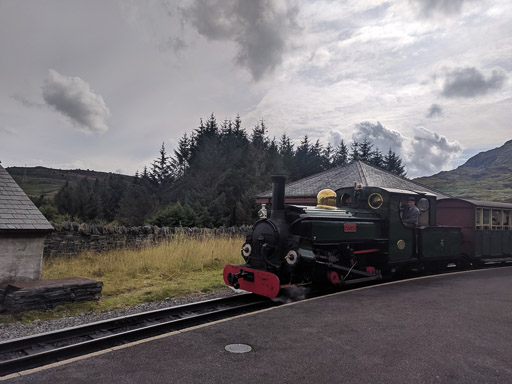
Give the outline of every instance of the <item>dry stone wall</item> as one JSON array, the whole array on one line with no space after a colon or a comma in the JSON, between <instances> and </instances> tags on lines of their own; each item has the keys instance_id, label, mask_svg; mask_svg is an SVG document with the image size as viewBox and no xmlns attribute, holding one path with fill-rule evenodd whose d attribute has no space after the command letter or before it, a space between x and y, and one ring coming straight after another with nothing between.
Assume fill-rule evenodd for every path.
<instances>
[{"instance_id":1,"label":"dry stone wall","mask_svg":"<svg viewBox=\"0 0 512 384\"><path fill-rule=\"evenodd\" d=\"M222 236L245 235L250 227L248 226L210 229L206 228L177 228L150 226L136 227L101 226L84 224L73 222L64 222L59 225L54 225L55 229L46 239L44 249L44 257L73 256L85 251L103 252L115 249L129 248L134 249L171 240L172 236L177 233L199 237L207 235Z\"/></svg>"}]
</instances>

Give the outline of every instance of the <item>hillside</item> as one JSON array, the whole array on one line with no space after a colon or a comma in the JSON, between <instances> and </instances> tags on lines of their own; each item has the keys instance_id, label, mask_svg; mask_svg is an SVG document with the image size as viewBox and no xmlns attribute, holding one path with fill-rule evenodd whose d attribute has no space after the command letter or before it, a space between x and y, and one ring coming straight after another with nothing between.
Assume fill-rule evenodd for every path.
<instances>
[{"instance_id":1,"label":"hillside","mask_svg":"<svg viewBox=\"0 0 512 384\"><path fill-rule=\"evenodd\" d=\"M78 183L81 179L86 178L93 182L97 179L101 181L108 178L112 173L76 169L74 170L64 170L41 167L10 167L6 168L7 171L24 191L28 196L54 195L67 181L73 185ZM131 180L133 176L119 175L114 175Z\"/></svg>"},{"instance_id":2,"label":"hillside","mask_svg":"<svg viewBox=\"0 0 512 384\"><path fill-rule=\"evenodd\" d=\"M441 172L432 176L418 178L414 180L457 197L494 201L512 202L512 140L506 142L503 146L487 151L478 154L469 159L466 163L454 170Z\"/></svg>"}]
</instances>

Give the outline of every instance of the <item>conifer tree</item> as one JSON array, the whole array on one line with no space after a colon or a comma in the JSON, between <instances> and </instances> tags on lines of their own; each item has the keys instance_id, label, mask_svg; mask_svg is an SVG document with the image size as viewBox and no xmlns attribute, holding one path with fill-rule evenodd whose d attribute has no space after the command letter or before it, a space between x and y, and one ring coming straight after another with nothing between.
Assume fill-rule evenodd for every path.
<instances>
[{"instance_id":1,"label":"conifer tree","mask_svg":"<svg viewBox=\"0 0 512 384\"><path fill-rule=\"evenodd\" d=\"M355 161L360 159L359 148L359 144L357 141L353 141L351 145L351 151L349 156L350 160L351 161Z\"/></svg>"},{"instance_id":2,"label":"conifer tree","mask_svg":"<svg viewBox=\"0 0 512 384\"><path fill-rule=\"evenodd\" d=\"M328 143L322 153L322 168L325 170L329 169L333 166L334 150L330 143Z\"/></svg>"},{"instance_id":3,"label":"conifer tree","mask_svg":"<svg viewBox=\"0 0 512 384\"><path fill-rule=\"evenodd\" d=\"M116 213L116 219L120 224L130 226L141 226L154 214L157 207L157 199L151 191L149 184L149 180L146 178L132 183L125 192L119 203L119 208Z\"/></svg>"},{"instance_id":4,"label":"conifer tree","mask_svg":"<svg viewBox=\"0 0 512 384\"><path fill-rule=\"evenodd\" d=\"M384 158L384 165L385 169L392 173L396 174L399 176L405 177L406 175L406 171L405 173L404 167L401 160L390 148L387 155Z\"/></svg>"},{"instance_id":5,"label":"conifer tree","mask_svg":"<svg viewBox=\"0 0 512 384\"><path fill-rule=\"evenodd\" d=\"M172 174L177 178L182 177L189 165L191 150L192 143L190 138L189 138L186 133L182 137L178 142L178 147L174 151L174 156L171 160L171 164Z\"/></svg>"},{"instance_id":6,"label":"conifer tree","mask_svg":"<svg viewBox=\"0 0 512 384\"><path fill-rule=\"evenodd\" d=\"M381 153L377 147L371 154L370 163L371 164L378 167L383 168L384 168L384 158L382 152Z\"/></svg>"},{"instance_id":7,"label":"conifer tree","mask_svg":"<svg viewBox=\"0 0 512 384\"><path fill-rule=\"evenodd\" d=\"M348 164L348 149L343 139L342 139L340 143L336 149L334 154L333 165L338 166L344 166Z\"/></svg>"},{"instance_id":8,"label":"conifer tree","mask_svg":"<svg viewBox=\"0 0 512 384\"><path fill-rule=\"evenodd\" d=\"M157 184L163 184L172 181L172 169L170 161L170 157L168 156L166 152L164 143L163 142L160 151L159 150L160 155L152 164L152 169L150 173L150 178Z\"/></svg>"},{"instance_id":9,"label":"conifer tree","mask_svg":"<svg viewBox=\"0 0 512 384\"><path fill-rule=\"evenodd\" d=\"M362 143L359 143L358 148L358 156L359 154L358 160L364 161L368 163L370 163L373 146L368 140L367 138L364 138Z\"/></svg>"}]
</instances>

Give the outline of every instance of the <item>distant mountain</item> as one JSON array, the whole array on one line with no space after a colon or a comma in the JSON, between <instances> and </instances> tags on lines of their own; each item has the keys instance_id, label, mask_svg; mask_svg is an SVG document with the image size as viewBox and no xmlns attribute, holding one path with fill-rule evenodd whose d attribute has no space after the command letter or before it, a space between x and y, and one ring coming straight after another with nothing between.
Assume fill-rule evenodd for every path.
<instances>
[{"instance_id":1,"label":"distant mountain","mask_svg":"<svg viewBox=\"0 0 512 384\"><path fill-rule=\"evenodd\" d=\"M512 202L512 140L506 142L503 146L487 151L479 153L471 158L461 166L454 170L441 172L432 176L418 178L414 180L456 197L477 199L481 200L494 201Z\"/></svg>"},{"instance_id":2,"label":"distant mountain","mask_svg":"<svg viewBox=\"0 0 512 384\"><path fill-rule=\"evenodd\" d=\"M53 195L68 181L71 184L77 184L81 179L86 178L93 182L97 179L101 181L113 175L117 177L124 178L129 181L134 177L129 176L103 172L76 169L74 170L64 170L41 167L37 167L10 167L6 168L7 171L24 191L28 196Z\"/></svg>"}]
</instances>

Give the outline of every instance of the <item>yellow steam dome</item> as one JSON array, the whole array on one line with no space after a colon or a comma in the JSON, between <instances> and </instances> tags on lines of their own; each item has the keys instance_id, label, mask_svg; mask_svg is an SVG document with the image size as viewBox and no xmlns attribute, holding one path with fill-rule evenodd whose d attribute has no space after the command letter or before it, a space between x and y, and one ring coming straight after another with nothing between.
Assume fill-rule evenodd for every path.
<instances>
[{"instance_id":1,"label":"yellow steam dome","mask_svg":"<svg viewBox=\"0 0 512 384\"><path fill-rule=\"evenodd\" d=\"M317 195L317 208L330 209L335 209L336 207L336 194L333 190L329 189L322 189Z\"/></svg>"}]
</instances>

